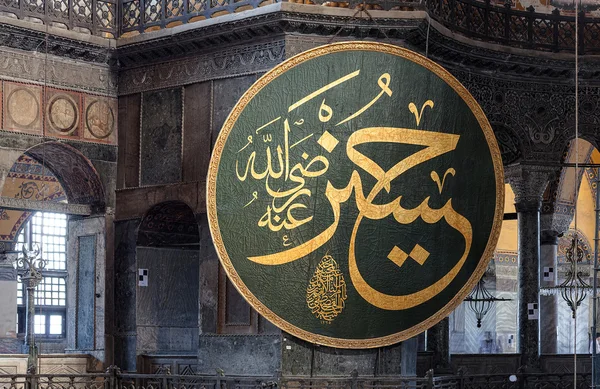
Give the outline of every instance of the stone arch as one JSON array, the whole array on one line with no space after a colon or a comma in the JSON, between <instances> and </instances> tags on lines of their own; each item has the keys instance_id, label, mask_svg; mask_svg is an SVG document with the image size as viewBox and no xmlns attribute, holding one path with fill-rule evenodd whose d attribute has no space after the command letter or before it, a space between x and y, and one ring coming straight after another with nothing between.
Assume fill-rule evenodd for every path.
<instances>
[{"instance_id":1,"label":"stone arch","mask_svg":"<svg viewBox=\"0 0 600 389\"><path fill-rule=\"evenodd\" d=\"M53 173L61 183L65 191L69 203L91 205L98 208L103 208L105 205L105 191L99 175L88 158L83 155L80 151L64 143L55 141L50 141L39 144L29 149L23 153L33 158L53 172Z\"/></svg>"},{"instance_id":2,"label":"stone arch","mask_svg":"<svg viewBox=\"0 0 600 389\"><path fill-rule=\"evenodd\" d=\"M573 217L575 205L577 201L574 188L581 186L581 180L585 173L585 169L581 169L576 175L575 169L567 167L563 167L555 180L549 184L544 195L542 207L542 230L550 230L555 231L561 234L567 231ZM575 163L577 159L579 163L586 163L590 162L594 148L594 144L584 139L580 139L578 153L575 149L575 142L571 141L566 144L560 162L563 163Z\"/></svg>"},{"instance_id":3,"label":"stone arch","mask_svg":"<svg viewBox=\"0 0 600 389\"><path fill-rule=\"evenodd\" d=\"M198 225L191 207L184 202L180 201L165 201L151 206L146 213L143 218L138 229L137 240L137 245L147 247L157 247L175 245L179 244L183 246L193 244L199 244L199 230Z\"/></svg>"},{"instance_id":4,"label":"stone arch","mask_svg":"<svg viewBox=\"0 0 600 389\"><path fill-rule=\"evenodd\" d=\"M67 200L65 192L60 182L50 169L46 169L35 159L25 154L21 154L13 164L7 174L0 192L3 197L38 201L59 202ZM0 208L0 242L7 242L11 243L16 239L22 227L27 221L33 213L26 210L8 209Z\"/></svg>"}]
</instances>

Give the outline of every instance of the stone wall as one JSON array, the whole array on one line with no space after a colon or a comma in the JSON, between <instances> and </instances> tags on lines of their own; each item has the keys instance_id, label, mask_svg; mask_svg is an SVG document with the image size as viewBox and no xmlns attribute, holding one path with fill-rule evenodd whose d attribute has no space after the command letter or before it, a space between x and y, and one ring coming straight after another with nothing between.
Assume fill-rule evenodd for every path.
<instances>
[{"instance_id":1,"label":"stone wall","mask_svg":"<svg viewBox=\"0 0 600 389\"><path fill-rule=\"evenodd\" d=\"M8 171L16 160L24 154L43 163L65 187L70 204L92 204L93 212L104 216L114 211L117 162L117 107L115 74L106 62L110 56L109 40L90 37L84 39L76 34L49 27L47 39L36 30L39 26L31 25L31 30L24 29L22 22L1 17L3 36L0 52L0 80L3 90L0 107L3 119L0 125L0 192L4 186ZM94 271L94 276L77 283L77 246L71 247L68 254L69 269L74 271L68 281L70 288L68 295L71 299L67 312L68 319L67 339L39 339L40 351L46 353L78 352L84 350L104 361L106 324L113 318L105 314L106 267L104 257L112 258L112 244L106 245L106 240L112 240L111 230L103 222L99 231L95 231L95 243L91 267ZM16 279L7 280L0 277L0 312L12 318L16 303ZM15 329L0 328L0 353L20 353L23 340L15 337ZM85 329L89 330L88 343L76 342L75 335L79 319L83 320L84 313L88 314L88 324L79 326L80 339ZM77 286L87 288L86 310L77 311L77 303L74 299L78 292L85 292ZM41 54L47 47L48 53Z\"/></svg>"}]
</instances>

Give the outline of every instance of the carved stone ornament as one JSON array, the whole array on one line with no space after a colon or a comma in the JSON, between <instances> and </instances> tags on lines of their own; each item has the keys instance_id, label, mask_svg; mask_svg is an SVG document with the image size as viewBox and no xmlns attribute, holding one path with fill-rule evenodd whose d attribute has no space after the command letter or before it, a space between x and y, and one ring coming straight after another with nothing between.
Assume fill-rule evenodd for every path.
<instances>
[{"instance_id":1,"label":"carved stone ornament","mask_svg":"<svg viewBox=\"0 0 600 389\"><path fill-rule=\"evenodd\" d=\"M506 172L506 177L514 192L515 196L515 201L518 212L533 210L540 210L544 192L550 180L556 177L557 173L557 168L544 166L530 165L515 165L504 168Z\"/></svg>"},{"instance_id":2,"label":"carved stone ornament","mask_svg":"<svg viewBox=\"0 0 600 389\"><path fill-rule=\"evenodd\" d=\"M0 47L0 77L46 84L52 86L77 90L91 91L105 95L116 95L116 72L112 72L105 66L78 61L68 60L53 56L45 60L43 56L33 53L17 51L4 47Z\"/></svg>"}]
</instances>

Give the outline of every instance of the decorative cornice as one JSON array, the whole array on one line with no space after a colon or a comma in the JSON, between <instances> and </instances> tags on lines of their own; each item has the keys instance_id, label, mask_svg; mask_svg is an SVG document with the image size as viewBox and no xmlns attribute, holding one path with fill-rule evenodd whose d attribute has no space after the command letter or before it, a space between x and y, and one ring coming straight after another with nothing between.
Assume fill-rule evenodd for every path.
<instances>
[{"instance_id":1,"label":"decorative cornice","mask_svg":"<svg viewBox=\"0 0 600 389\"><path fill-rule=\"evenodd\" d=\"M109 43L111 40L92 37L85 34L78 33L62 34L54 33L57 29L52 27L52 31L48 35L48 54L77 60L102 64L108 64L114 54L115 50L110 48ZM10 18L3 17L0 21L0 46L41 53L46 53L46 32L34 27L39 27L32 23L27 24L20 22L23 26L10 23ZM106 42L106 44L93 43L92 41L97 41Z\"/></svg>"},{"instance_id":2,"label":"decorative cornice","mask_svg":"<svg viewBox=\"0 0 600 389\"><path fill-rule=\"evenodd\" d=\"M268 40L278 37L283 38L283 34L299 33L307 35L350 37L361 39L370 38L382 40L389 39L403 39L408 37L409 32L417 28L425 16L425 12L373 11L378 16L371 19L365 13L357 17L354 10L316 6L301 6L291 3L276 3L263 9L248 11L250 16L235 15L219 17L220 23L209 21L196 22L198 26L186 25L178 32L161 31L157 32L154 38L150 35L145 39L133 39L125 38L118 41L118 57L120 65L125 68L187 57L192 53L205 52L226 46Z\"/></svg>"},{"instance_id":3,"label":"decorative cornice","mask_svg":"<svg viewBox=\"0 0 600 389\"><path fill-rule=\"evenodd\" d=\"M89 91L100 94L112 96L116 95L116 74L110 71L108 67L100 65L62 59L53 55L46 56L39 52L26 52L0 46L0 78L48 85L60 88L67 88L80 91Z\"/></svg>"},{"instance_id":4,"label":"decorative cornice","mask_svg":"<svg viewBox=\"0 0 600 389\"><path fill-rule=\"evenodd\" d=\"M231 48L223 51L193 56L165 63L151 65L141 68L124 70L119 77L119 94L124 95L146 91L190 84L220 78L264 72L281 62L285 59L285 43L282 39L274 42L251 45Z\"/></svg>"}]
</instances>

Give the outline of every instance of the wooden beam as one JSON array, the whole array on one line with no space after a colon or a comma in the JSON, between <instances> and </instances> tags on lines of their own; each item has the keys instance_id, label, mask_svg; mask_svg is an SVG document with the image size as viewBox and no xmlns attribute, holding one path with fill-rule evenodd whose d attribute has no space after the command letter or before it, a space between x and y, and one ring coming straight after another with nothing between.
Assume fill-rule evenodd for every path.
<instances>
[{"instance_id":1,"label":"wooden beam","mask_svg":"<svg viewBox=\"0 0 600 389\"><path fill-rule=\"evenodd\" d=\"M74 204L55 202L45 202L26 199L19 199L1 196L0 197L0 208L27 211L38 211L59 213L88 216L92 214L92 209L90 205Z\"/></svg>"}]
</instances>

